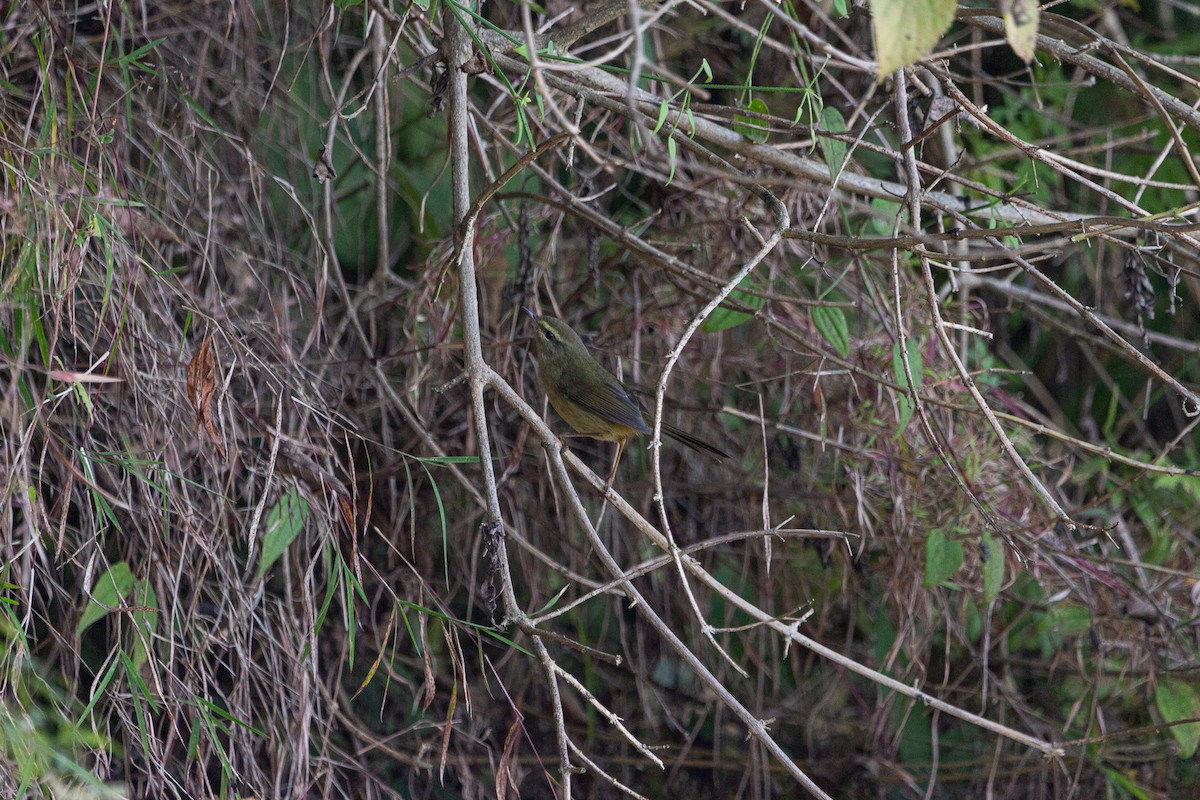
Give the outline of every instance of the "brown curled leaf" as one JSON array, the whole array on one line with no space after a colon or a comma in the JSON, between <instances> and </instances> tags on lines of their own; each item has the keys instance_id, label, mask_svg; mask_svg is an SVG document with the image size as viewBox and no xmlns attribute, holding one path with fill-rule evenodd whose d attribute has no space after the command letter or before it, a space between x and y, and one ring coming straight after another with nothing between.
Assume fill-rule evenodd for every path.
<instances>
[{"instance_id":1,"label":"brown curled leaf","mask_svg":"<svg viewBox=\"0 0 1200 800\"><path fill-rule=\"evenodd\" d=\"M204 339L187 368L186 392L198 418L198 424L208 435L222 458L226 455L223 440L215 424L214 411L218 387L216 362L211 334Z\"/></svg>"},{"instance_id":2,"label":"brown curled leaf","mask_svg":"<svg viewBox=\"0 0 1200 800\"><path fill-rule=\"evenodd\" d=\"M320 150L314 166L313 177L317 179L321 184L338 177L326 147L322 146Z\"/></svg>"},{"instance_id":3,"label":"brown curled leaf","mask_svg":"<svg viewBox=\"0 0 1200 800\"><path fill-rule=\"evenodd\" d=\"M491 61L483 51L475 49L471 57L467 61L462 64L460 68L462 72L469 75L486 74L493 74L493 66Z\"/></svg>"},{"instance_id":4,"label":"brown curled leaf","mask_svg":"<svg viewBox=\"0 0 1200 800\"><path fill-rule=\"evenodd\" d=\"M522 718L518 715L513 721L505 740L500 761L495 771L495 797L499 800L507 800L507 793L510 787L518 793L518 786L516 777L513 773L512 766L517 757L522 726Z\"/></svg>"}]
</instances>

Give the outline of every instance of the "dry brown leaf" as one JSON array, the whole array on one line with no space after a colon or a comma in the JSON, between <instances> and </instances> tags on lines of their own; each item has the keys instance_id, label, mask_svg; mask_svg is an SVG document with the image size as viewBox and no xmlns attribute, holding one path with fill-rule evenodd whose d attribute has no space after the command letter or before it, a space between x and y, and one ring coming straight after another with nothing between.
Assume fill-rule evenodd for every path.
<instances>
[{"instance_id":1,"label":"dry brown leaf","mask_svg":"<svg viewBox=\"0 0 1200 800\"><path fill-rule=\"evenodd\" d=\"M418 612L419 624L418 628L421 641L420 646L423 660L425 683L425 695L422 701L422 711L427 710L434 698L436 690L436 685L426 633L428 616L423 612Z\"/></svg>"},{"instance_id":2,"label":"dry brown leaf","mask_svg":"<svg viewBox=\"0 0 1200 800\"><path fill-rule=\"evenodd\" d=\"M326 148L322 147L319 152L314 168L313 175L320 183L324 183L337 177L337 173L333 165Z\"/></svg>"},{"instance_id":3,"label":"dry brown leaf","mask_svg":"<svg viewBox=\"0 0 1200 800\"><path fill-rule=\"evenodd\" d=\"M484 73L489 74L493 74L493 67L491 62L484 53L476 49L471 58L460 66L461 71L469 75L474 75Z\"/></svg>"},{"instance_id":4,"label":"dry brown leaf","mask_svg":"<svg viewBox=\"0 0 1200 800\"><path fill-rule=\"evenodd\" d=\"M453 716L456 706L458 685L456 680L452 686L442 736L442 743L439 766L439 782L444 785L444 772L453 723Z\"/></svg>"},{"instance_id":5,"label":"dry brown leaf","mask_svg":"<svg viewBox=\"0 0 1200 800\"><path fill-rule=\"evenodd\" d=\"M518 715L511 725L504 744L501 757L495 773L496 800L506 800L507 791L510 786L515 790L517 786L516 779L511 773L510 765L515 758L520 740L519 734L522 720Z\"/></svg>"},{"instance_id":6,"label":"dry brown leaf","mask_svg":"<svg viewBox=\"0 0 1200 800\"><path fill-rule=\"evenodd\" d=\"M218 388L217 369L212 338L211 334L205 338L187 368L186 392L198 417L198 424L208 435L222 458L226 455L223 440L215 424L214 411Z\"/></svg>"},{"instance_id":7,"label":"dry brown leaf","mask_svg":"<svg viewBox=\"0 0 1200 800\"><path fill-rule=\"evenodd\" d=\"M393 608L388 624L384 629L384 638L379 646L376 658L369 668L367 673L354 695L356 697L366 688L377 673L380 666L385 655L395 623L395 608Z\"/></svg>"}]
</instances>

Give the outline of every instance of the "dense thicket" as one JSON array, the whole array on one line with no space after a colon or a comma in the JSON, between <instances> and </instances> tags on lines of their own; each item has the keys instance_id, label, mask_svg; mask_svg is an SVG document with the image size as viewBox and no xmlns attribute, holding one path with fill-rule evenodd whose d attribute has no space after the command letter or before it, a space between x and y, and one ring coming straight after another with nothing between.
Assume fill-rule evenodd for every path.
<instances>
[{"instance_id":1,"label":"dense thicket","mask_svg":"<svg viewBox=\"0 0 1200 800\"><path fill-rule=\"evenodd\" d=\"M1197 161L1200 23L1186 3L1057 5L1043 14L1036 62L1016 59L992 10L963 10L935 54L878 82L866 10L814 3L534 4L133 2L11 5L0 33L0 212L0 639L0 795L171 797L784 797L1177 796L1196 785L1197 695L1198 518ZM723 463L647 437L628 447L607 502L599 492L613 446L576 437L544 406L523 305L587 333L594 354L665 420L734 454Z\"/></svg>"}]
</instances>

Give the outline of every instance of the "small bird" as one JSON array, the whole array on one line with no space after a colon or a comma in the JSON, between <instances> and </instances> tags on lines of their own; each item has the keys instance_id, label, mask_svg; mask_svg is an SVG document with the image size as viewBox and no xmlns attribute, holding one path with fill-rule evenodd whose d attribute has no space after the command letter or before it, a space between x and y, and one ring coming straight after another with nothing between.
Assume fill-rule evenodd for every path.
<instances>
[{"instance_id":1,"label":"small bird","mask_svg":"<svg viewBox=\"0 0 1200 800\"><path fill-rule=\"evenodd\" d=\"M543 386L550 404L576 433L568 435L617 442L618 449L606 486L611 485L625 445L631 438L651 433L651 419L640 404L617 379L592 356L578 334L561 320L538 315L523 307L536 324L535 353ZM663 421L663 433L697 450L720 459L729 459L727 453Z\"/></svg>"}]
</instances>

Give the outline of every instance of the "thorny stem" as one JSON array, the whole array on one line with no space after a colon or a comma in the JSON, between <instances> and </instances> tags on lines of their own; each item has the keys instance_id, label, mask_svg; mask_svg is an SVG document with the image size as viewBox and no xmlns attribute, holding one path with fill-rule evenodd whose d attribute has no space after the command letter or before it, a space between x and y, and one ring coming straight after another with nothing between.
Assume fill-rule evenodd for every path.
<instances>
[{"instance_id":1,"label":"thorny stem","mask_svg":"<svg viewBox=\"0 0 1200 800\"><path fill-rule=\"evenodd\" d=\"M517 624L529 634L547 675L559 748L560 782L564 799L570 800L573 769L570 763L569 745L558 687L552 659L542 642L524 622L525 616L516 599L508 559L484 402L484 391L490 371L482 354L473 236L457 237L456 263L459 269L461 317L463 327L465 365L470 387L472 415L477 438L486 500L486 518L483 527L492 559L488 569L500 577L500 597L506 620ZM469 100L467 94L467 76L460 67L471 57L471 39L463 21L456 18L452 6L447 6L443 14L445 25L444 57L448 79L448 108L454 224L469 230L471 220L469 134ZM489 531L498 531L498 535L489 535Z\"/></svg>"}]
</instances>

